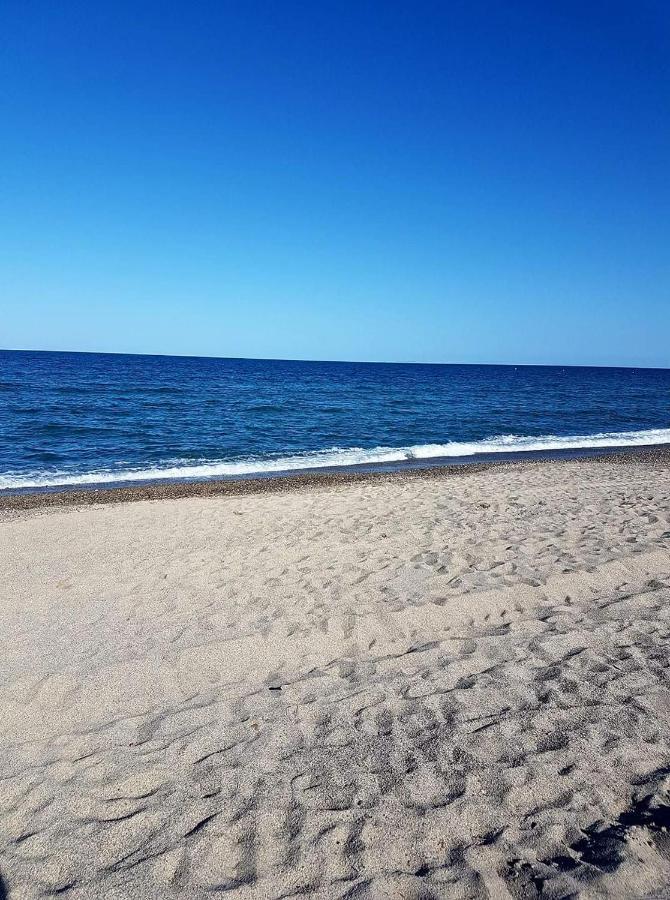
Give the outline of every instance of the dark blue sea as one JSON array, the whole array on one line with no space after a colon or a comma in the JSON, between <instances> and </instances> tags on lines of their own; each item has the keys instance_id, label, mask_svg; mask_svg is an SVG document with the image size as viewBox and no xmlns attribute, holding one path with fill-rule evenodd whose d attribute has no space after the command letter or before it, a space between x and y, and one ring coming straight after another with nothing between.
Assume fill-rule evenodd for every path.
<instances>
[{"instance_id":1,"label":"dark blue sea","mask_svg":"<svg viewBox=\"0 0 670 900\"><path fill-rule=\"evenodd\" d=\"M377 467L477 460L507 454L565 451L595 451L605 448L670 443L670 370L556 367L378 364L0 351L0 489L31 489L41 487L170 479L214 478L360 465Z\"/></svg>"}]
</instances>

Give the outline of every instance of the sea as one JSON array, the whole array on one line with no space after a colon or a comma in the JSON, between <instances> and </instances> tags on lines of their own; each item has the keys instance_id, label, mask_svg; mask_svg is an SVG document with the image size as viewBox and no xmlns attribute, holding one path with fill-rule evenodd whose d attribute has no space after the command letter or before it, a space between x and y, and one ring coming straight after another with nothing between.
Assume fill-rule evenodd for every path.
<instances>
[{"instance_id":1,"label":"sea","mask_svg":"<svg viewBox=\"0 0 670 900\"><path fill-rule=\"evenodd\" d=\"M281 475L305 470L383 469L534 456L600 453L615 448L670 444L670 369L528 366L400 364L294 361L56 352L0 351L0 491L49 490L64 487Z\"/></svg>"}]
</instances>

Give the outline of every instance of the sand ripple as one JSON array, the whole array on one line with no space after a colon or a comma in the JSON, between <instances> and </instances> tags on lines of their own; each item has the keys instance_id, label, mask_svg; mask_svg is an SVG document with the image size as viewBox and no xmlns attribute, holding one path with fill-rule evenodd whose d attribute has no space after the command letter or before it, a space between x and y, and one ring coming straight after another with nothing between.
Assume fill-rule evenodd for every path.
<instances>
[{"instance_id":1,"label":"sand ripple","mask_svg":"<svg viewBox=\"0 0 670 900\"><path fill-rule=\"evenodd\" d=\"M0 896L82 898L246 897L475 898L659 897L670 882L670 655L670 509L667 468L571 462L531 466L441 480L402 480L256 497L160 501L27 516L0 523L2 653L0 764Z\"/></svg>"}]
</instances>

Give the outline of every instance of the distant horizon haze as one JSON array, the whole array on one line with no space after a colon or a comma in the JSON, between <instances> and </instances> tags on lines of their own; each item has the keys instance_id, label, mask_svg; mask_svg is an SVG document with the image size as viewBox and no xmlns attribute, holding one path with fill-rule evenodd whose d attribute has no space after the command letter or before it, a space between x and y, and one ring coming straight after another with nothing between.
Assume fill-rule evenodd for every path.
<instances>
[{"instance_id":1,"label":"distant horizon haze","mask_svg":"<svg viewBox=\"0 0 670 900\"><path fill-rule=\"evenodd\" d=\"M260 362L317 363L352 365L445 366L461 367L466 366L514 367L575 368L649 369L668 370L670 366L642 365L631 365L547 362L524 362L512 361L508 362L494 361L487 362L476 360L465 362L461 360L420 360L406 359L396 360L374 359L330 359L275 356L263 357L191 353L133 352L113 350L92 350L50 349L23 347L0 347L0 352L75 354L151 357L183 359L201 359Z\"/></svg>"}]
</instances>

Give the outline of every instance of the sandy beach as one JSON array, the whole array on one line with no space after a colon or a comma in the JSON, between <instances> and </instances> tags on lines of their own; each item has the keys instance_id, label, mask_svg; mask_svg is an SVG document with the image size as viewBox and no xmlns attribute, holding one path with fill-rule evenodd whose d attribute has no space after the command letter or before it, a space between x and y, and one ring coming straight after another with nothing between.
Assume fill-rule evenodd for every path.
<instances>
[{"instance_id":1,"label":"sandy beach","mask_svg":"<svg viewBox=\"0 0 670 900\"><path fill-rule=\"evenodd\" d=\"M653 450L619 457L502 465L420 473L318 479L224 489L198 488L100 494L5 498L0 511L0 897L145 898L230 896L237 898L469 898L668 897L670 889L670 652L670 454Z\"/></svg>"}]
</instances>

